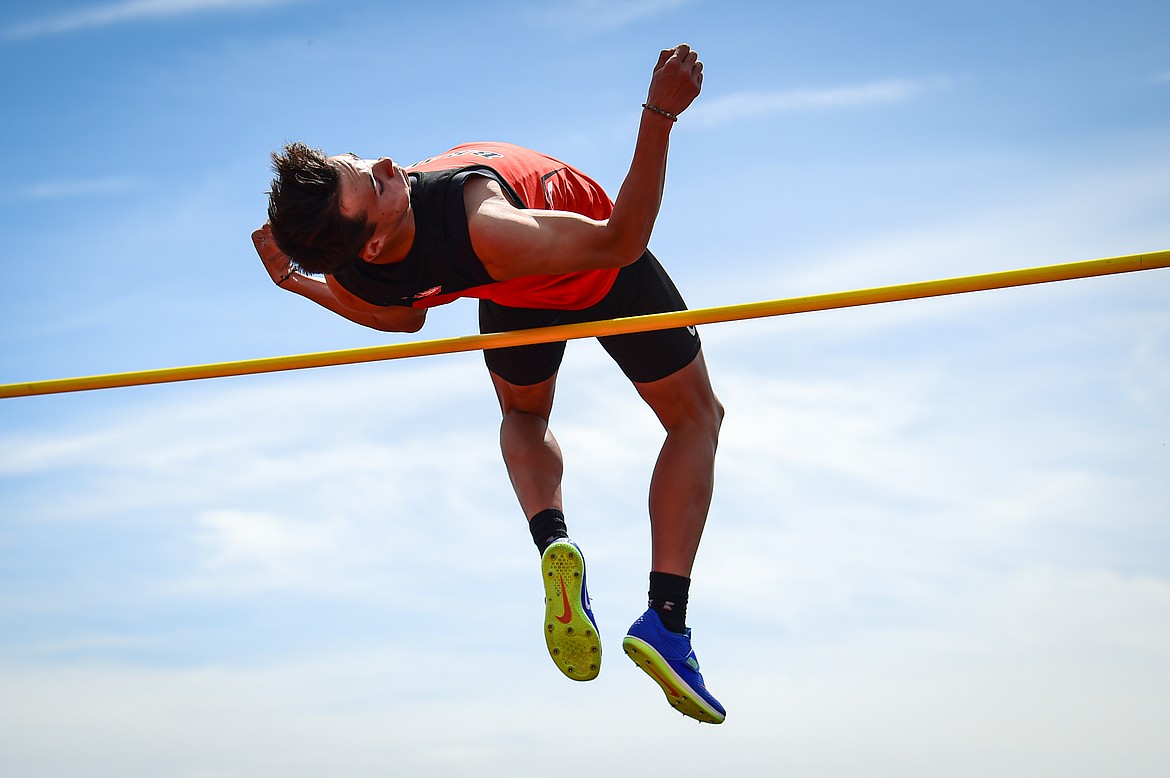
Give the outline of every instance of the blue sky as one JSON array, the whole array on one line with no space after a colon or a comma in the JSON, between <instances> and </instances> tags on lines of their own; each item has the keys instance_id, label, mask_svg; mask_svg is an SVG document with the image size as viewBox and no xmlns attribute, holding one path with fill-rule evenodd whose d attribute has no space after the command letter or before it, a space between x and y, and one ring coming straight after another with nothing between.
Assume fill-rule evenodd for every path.
<instances>
[{"instance_id":1,"label":"blue sky","mask_svg":"<svg viewBox=\"0 0 1170 778\"><path fill-rule=\"evenodd\" d=\"M1161 776L1170 757L1162 726L1170 711L1170 271L1148 273L703 328L708 363L727 410L714 506L695 575L690 619L708 683L730 714L717 729L685 721L620 653L620 636L644 606L648 544L644 491L661 436L651 415L593 342L570 345L553 422L566 454L569 525L586 550L606 657L601 677L588 685L564 681L543 652L537 560L496 453L496 404L477 354L0 402L0 768L19 776L547 775L620 774L661 769L663 750L682 749L680 774ZM9 9L0 26L2 265L9 280L0 293L0 383L338 349L418 338L365 331L271 285L247 238L264 217L269 152L289 139L408 163L470 139L514 140L568 159L616 192L626 168L650 69L660 48L688 40L706 61L704 93L674 129L667 195L652 245L695 308L1170 249L1170 8L1164 3L705 2L701 0L461 3L163 0L88 3L48 1ZM431 313L423 338L474 332L474 304L459 303ZM592 758L564 761L565 737Z\"/></svg>"}]
</instances>

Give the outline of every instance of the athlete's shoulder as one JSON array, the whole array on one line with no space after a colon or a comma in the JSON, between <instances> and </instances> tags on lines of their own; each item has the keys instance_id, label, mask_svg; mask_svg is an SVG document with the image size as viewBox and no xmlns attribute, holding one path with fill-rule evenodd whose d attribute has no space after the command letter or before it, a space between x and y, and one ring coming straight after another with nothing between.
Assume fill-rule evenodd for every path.
<instances>
[{"instance_id":1,"label":"athlete's shoulder","mask_svg":"<svg viewBox=\"0 0 1170 778\"><path fill-rule=\"evenodd\" d=\"M516 144L497 141L465 142L442 152L419 161L408 167L407 171L418 171L437 170L479 164L491 166L510 165L528 165L546 163L563 164L546 154Z\"/></svg>"}]
</instances>

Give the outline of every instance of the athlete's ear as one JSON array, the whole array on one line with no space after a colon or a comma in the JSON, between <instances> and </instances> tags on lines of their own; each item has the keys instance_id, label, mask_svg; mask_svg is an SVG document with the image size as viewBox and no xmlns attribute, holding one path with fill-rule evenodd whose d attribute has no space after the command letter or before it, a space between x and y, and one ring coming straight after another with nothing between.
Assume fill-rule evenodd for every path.
<instances>
[{"instance_id":1,"label":"athlete's ear","mask_svg":"<svg viewBox=\"0 0 1170 778\"><path fill-rule=\"evenodd\" d=\"M368 240L359 253L359 257L363 260L369 262L377 258L381 252L384 245L384 239L376 235Z\"/></svg>"}]
</instances>

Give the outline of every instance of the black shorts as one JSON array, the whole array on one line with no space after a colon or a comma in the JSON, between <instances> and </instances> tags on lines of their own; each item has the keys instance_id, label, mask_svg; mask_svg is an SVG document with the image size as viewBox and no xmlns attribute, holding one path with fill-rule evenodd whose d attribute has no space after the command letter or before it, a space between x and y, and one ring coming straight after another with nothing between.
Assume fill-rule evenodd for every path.
<instances>
[{"instance_id":1,"label":"black shorts","mask_svg":"<svg viewBox=\"0 0 1170 778\"><path fill-rule=\"evenodd\" d=\"M514 308L485 300L480 301L479 311L480 331L484 333L509 331L682 310L687 308L674 284L654 256L647 250L636 262L621 269L610 292L593 307L577 311ZM632 382L645 383L662 379L689 365L700 351L700 340L693 326L599 337L598 341ZM511 384L522 386L532 385L550 379L559 369L566 346L565 341L484 350L484 356L489 370Z\"/></svg>"}]
</instances>

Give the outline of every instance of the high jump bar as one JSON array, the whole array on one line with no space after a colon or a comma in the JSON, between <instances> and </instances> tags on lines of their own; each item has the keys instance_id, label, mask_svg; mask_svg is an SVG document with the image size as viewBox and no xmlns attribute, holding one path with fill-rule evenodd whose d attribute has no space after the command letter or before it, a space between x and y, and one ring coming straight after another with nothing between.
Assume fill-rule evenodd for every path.
<instances>
[{"instance_id":1,"label":"high jump bar","mask_svg":"<svg viewBox=\"0 0 1170 778\"><path fill-rule=\"evenodd\" d=\"M1038 267L816 295L521 330L294 355L100 375L5 384L0 384L0 399L125 387L362 363L495 348L784 315L935 297L1170 267L1170 250L1165 250Z\"/></svg>"}]
</instances>

